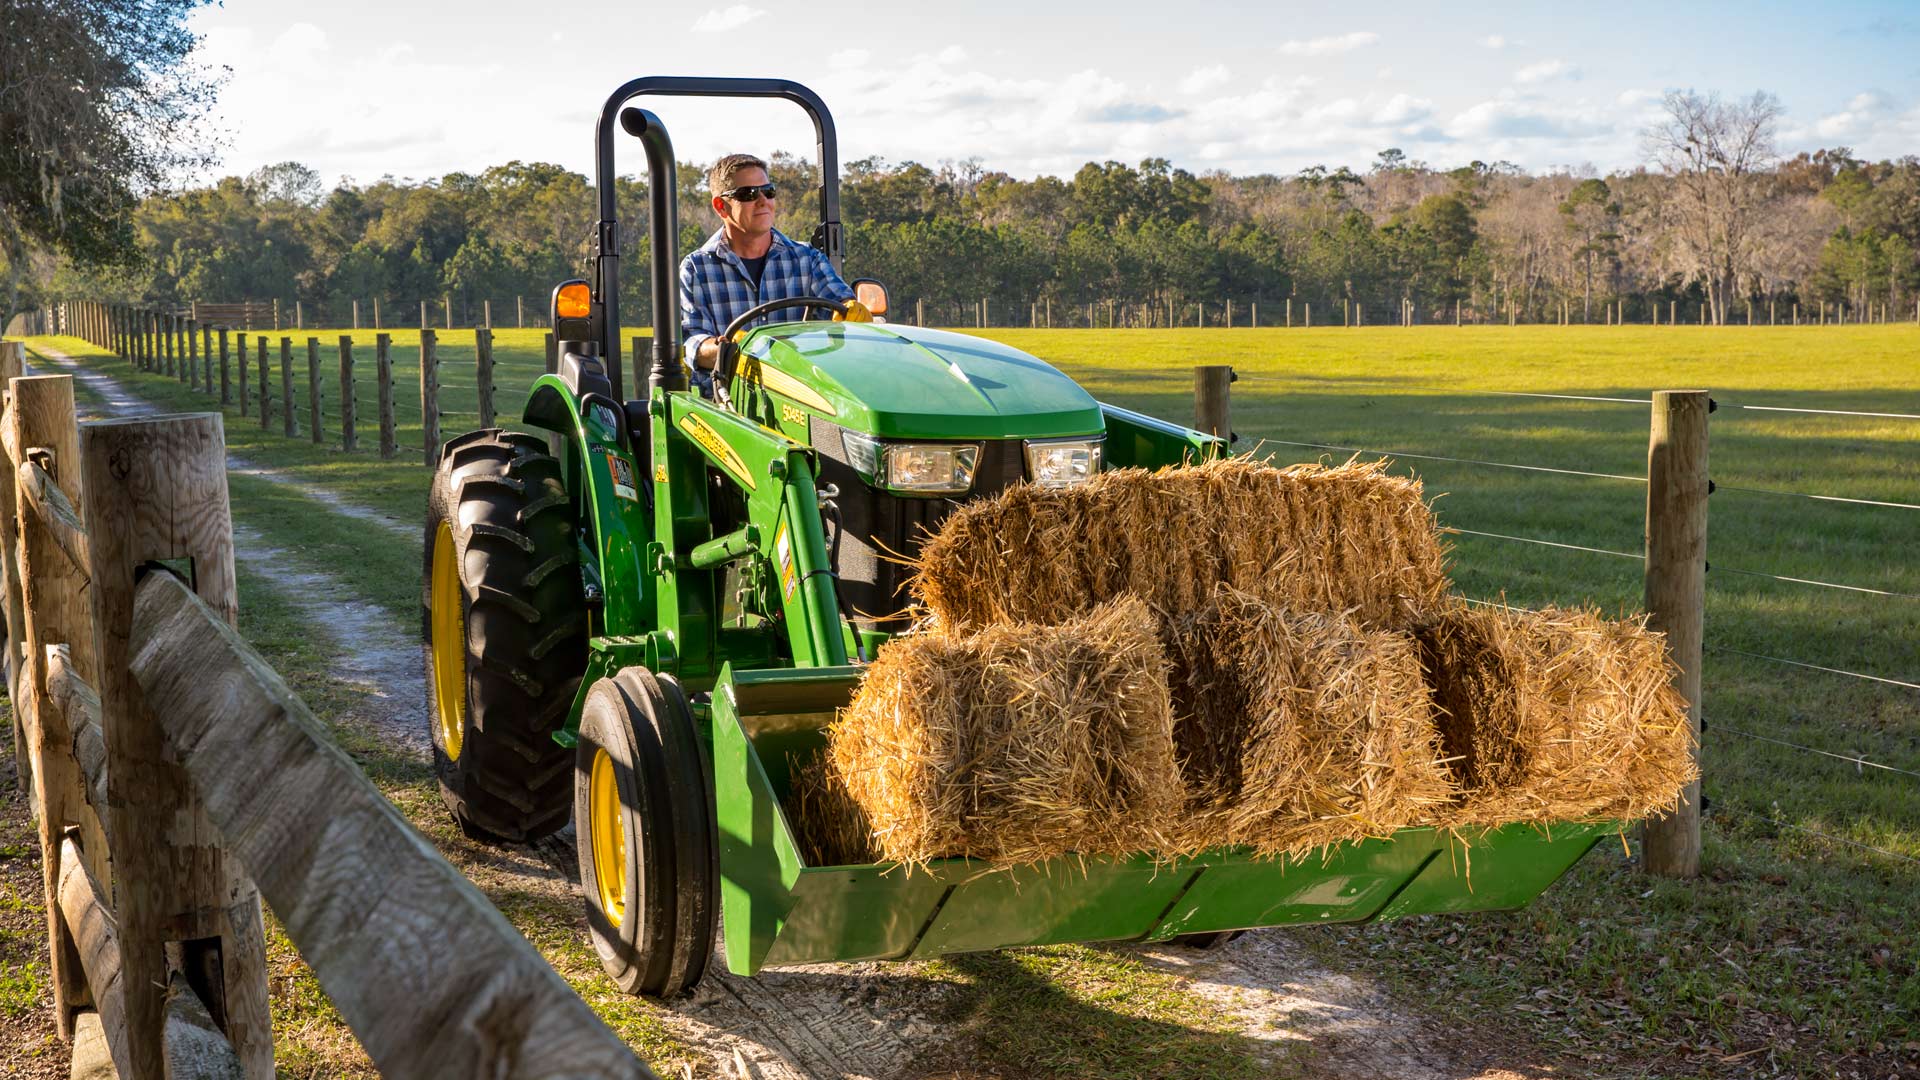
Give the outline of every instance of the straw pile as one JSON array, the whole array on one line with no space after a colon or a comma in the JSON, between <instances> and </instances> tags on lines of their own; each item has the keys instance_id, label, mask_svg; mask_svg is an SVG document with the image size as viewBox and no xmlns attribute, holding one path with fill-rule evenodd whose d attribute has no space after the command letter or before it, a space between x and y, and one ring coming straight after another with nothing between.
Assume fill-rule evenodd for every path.
<instances>
[{"instance_id":1,"label":"straw pile","mask_svg":"<svg viewBox=\"0 0 1920 1080\"><path fill-rule=\"evenodd\" d=\"M897 638L880 652L853 699L827 732L833 768L870 821L875 845L886 859L914 863L943 857L970 856L1010 863L1030 862L1068 852L1114 855L1164 849L1181 801L1164 658L1153 617L1139 600L1128 597L1056 626L1004 623L968 635L924 634Z\"/></svg>"},{"instance_id":2,"label":"straw pile","mask_svg":"<svg viewBox=\"0 0 1920 1080\"><path fill-rule=\"evenodd\" d=\"M873 843L871 826L864 811L852 796L840 774L832 768L827 747L809 753L789 755L789 787L783 806L794 830L802 857L809 866L865 865L881 858Z\"/></svg>"},{"instance_id":3,"label":"straw pile","mask_svg":"<svg viewBox=\"0 0 1920 1080\"><path fill-rule=\"evenodd\" d=\"M1277 469L1246 457L1195 466L1108 471L1084 485L1058 490L1019 484L958 509L921 549L912 590L943 627L965 630L1006 622L1055 623L1122 595L1136 595L1162 614L1188 615L1204 608L1222 583L1294 612L1350 613L1368 626L1401 626L1439 603L1446 592L1445 549L1418 480L1389 475L1381 462Z\"/></svg>"},{"instance_id":4,"label":"straw pile","mask_svg":"<svg viewBox=\"0 0 1920 1080\"><path fill-rule=\"evenodd\" d=\"M1178 846L1188 852L1230 844L1246 845L1266 854L1295 853L1330 842L1391 834L1394 829L1425 822L1458 794L1442 756L1430 699L1413 641L1402 633L1365 629L1339 616L1292 613L1223 585L1205 609L1168 627L1176 740L1188 802Z\"/></svg>"},{"instance_id":5,"label":"straw pile","mask_svg":"<svg viewBox=\"0 0 1920 1080\"><path fill-rule=\"evenodd\" d=\"M1437 822L1454 826L1643 816L1673 809L1682 786L1697 777L1685 702L1674 689L1663 640L1637 620L1606 620L1593 611L1550 608L1534 611L1455 607L1421 622L1413 630L1433 691L1441 740L1465 791L1459 804Z\"/></svg>"}]
</instances>

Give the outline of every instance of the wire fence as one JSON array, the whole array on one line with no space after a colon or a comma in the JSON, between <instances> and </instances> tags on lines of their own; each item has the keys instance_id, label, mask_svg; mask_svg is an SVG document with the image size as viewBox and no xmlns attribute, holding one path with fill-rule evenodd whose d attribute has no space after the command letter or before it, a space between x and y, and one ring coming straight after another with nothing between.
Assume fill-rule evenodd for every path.
<instances>
[{"instance_id":1,"label":"wire fence","mask_svg":"<svg viewBox=\"0 0 1920 1080\"><path fill-rule=\"evenodd\" d=\"M1920 770L1877 759L1868 749L1827 749L1777 731L1756 730L1750 721L1739 726L1716 720L1710 726L1712 733L1850 770L1863 777L1880 776L1903 781L1920 780ZM1608 480L1646 484L1648 478L1591 468L1552 466L1419 451L1383 449L1340 442L1262 438L1260 443L1343 453L1452 464L1473 468ZM1887 692L1920 691L1920 682L1707 642L1705 652L1851 680L1859 685L1889 688ZM1722 800L1712 811L1743 818L1824 843L1918 866L1918 858L1830 831L1785 820ZM1899 601L1920 600L1919 593L1708 563L1708 581L1717 575L1766 580L1851 595ZM1795 492L1766 487L1710 484L1710 491L1796 499L1854 509L1894 512L1920 509L1920 504L1889 498L1865 498L1819 492ZM1452 534L1645 563L1646 554L1555 539L1448 524L1445 529ZM1649 398L1409 386L1414 390L1542 400L1644 406L1653 404ZM1920 419L1920 415L1898 412L1719 403L1719 407L1768 414L1883 419ZM1470 604L1513 610L1525 610L1502 599L1468 598ZM1702 731L1709 729L1703 710Z\"/></svg>"}]
</instances>

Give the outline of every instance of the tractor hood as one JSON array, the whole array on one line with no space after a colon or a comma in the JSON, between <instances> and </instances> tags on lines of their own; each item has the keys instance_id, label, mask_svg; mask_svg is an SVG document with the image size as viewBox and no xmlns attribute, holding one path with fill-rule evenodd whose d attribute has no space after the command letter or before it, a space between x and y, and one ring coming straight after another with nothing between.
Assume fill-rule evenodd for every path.
<instances>
[{"instance_id":1,"label":"tractor hood","mask_svg":"<svg viewBox=\"0 0 1920 1080\"><path fill-rule=\"evenodd\" d=\"M795 322L774 324L756 331L745 346L748 355L760 360L763 385L839 426L886 438L961 439L1039 438L1097 434L1105 429L1097 401L1062 372L1033 356L986 339L917 327L864 323Z\"/></svg>"}]
</instances>

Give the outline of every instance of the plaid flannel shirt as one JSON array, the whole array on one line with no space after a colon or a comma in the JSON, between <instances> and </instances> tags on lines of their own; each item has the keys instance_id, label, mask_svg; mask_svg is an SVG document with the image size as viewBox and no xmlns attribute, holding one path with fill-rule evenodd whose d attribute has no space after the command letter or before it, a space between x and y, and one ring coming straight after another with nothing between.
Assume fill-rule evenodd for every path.
<instances>
[{"instance_id":1,"label":"plaid flannel shirt","mask_svg":"<svg viewBox=\"0 0 1920 1080\"><path fill-rule=\"evenodd\" d=\"M680 299L685 356L693 372L692 380L702 393L711 396L711 375L694 364L694 355L705 339L719 334L734 318L764 301L815 295L841 301L854 299L854 292L837 273L825 253L794 241L775 229L760 284L756 290L741 257L727 244L724 228L715 232L703 246L683 259L680 269ZM806 319L806 309L795 308L766 315L754 324Z\"/></svg>"}]
</instances>

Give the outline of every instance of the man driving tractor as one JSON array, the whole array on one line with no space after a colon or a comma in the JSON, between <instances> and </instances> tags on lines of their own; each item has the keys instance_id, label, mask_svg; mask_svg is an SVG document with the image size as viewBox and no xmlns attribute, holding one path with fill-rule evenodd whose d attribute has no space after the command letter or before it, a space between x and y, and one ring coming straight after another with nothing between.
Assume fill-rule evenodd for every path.
<instances>
[{"instance_id":1,"label":"man driving tractor","mask_svg":"<svg viewBox=\"0 0 1920 1080\"><path fill-rule=\"evenodd\" d=\"M815 296L846 302L846 321L871 321L871 314L837 272L825 253L791 239L775 228L777 185L770 180L765 161L748 154L732 154L722 157L707 174L712 207L722 224L703 246L686 256L680 267L680 299L685 348L693 366L692 382L704 396L712 397L712 370L718 359L718 334L735 318L756 305L770 300ZM805 318L803 309L791 309L767 315L762 321L785 321Z\"/></svg>"}]
</instances>

